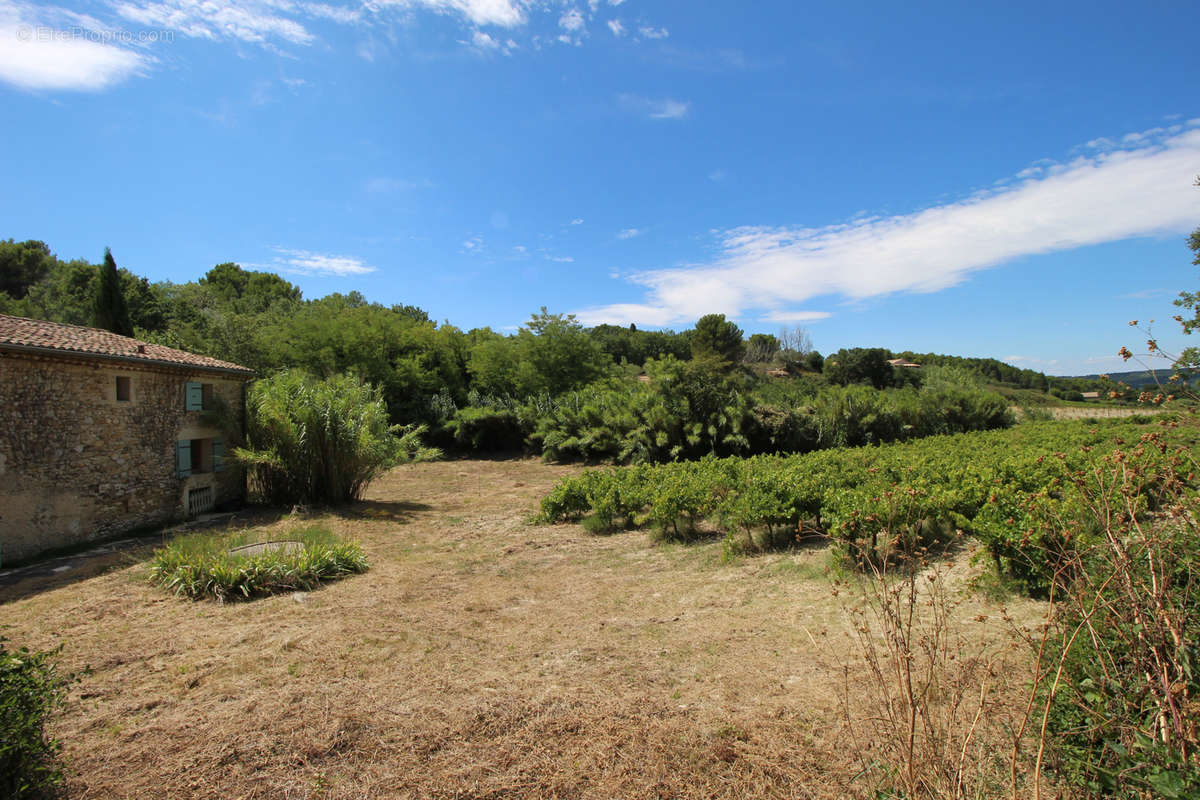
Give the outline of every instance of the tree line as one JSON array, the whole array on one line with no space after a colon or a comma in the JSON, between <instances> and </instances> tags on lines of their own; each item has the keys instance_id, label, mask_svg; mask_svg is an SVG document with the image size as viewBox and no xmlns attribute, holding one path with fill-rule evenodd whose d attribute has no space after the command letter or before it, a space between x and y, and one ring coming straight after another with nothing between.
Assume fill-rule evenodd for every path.
<instances>
[{"instance_id":1,"label":"tree line","mask_svg":"<svg viewBox=\"0 0 1200 800\"><path fill-rule=\"evenodd\" d=\"M963 390L980 391L985 381L1046 391L1054 379L995 361L863 348L844 349L823 358L802 328L749 335L722 314L707 314L688 330L640 330L635 325L583 327L573 316L540 310L512 335L486 327L463 330L447 322L439 324L417 306L373 303L357 291L307 300L298 287L279 275L222 262L189 283L152 282L118 266L107 250L103 264L59 259L44 242L0 240L0 313L107 328L150 341L248 366L265 376L283 369L299 369L319 377L350 374L379 388L393 424L427 425L437 445L467 449L526 448L558 457L648 459L812 448L817 441L856 438L856 433L830 433L832 415L822 423L815 409L855 405L874 408L882 401L832 394L837 388L863 384L877 391L920 390L930 367L945 367L937 381L956 374ZM920 370L891 366L889 359L898 357L926 365ZM915 401L895 396L884 404L912 406ZM620 443L600 444L607 435ZM911 407L899 416L914 418Z\"/></svg>"}]
</instances>

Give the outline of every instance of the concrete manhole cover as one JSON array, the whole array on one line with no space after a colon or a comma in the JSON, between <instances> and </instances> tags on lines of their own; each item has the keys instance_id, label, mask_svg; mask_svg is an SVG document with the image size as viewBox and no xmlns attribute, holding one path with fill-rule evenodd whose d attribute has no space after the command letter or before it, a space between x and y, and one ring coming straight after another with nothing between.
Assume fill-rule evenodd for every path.
<instances>
[{"instance_id":1,"label":"concrete manhole cover","mask_svg":"<svg viewBox=\"0 0 1200 800\"><path fill-rule=\"evenodd\" d=\"M254 556L269 552L292 553L302 551L304 546L302 542L290 540L279 540L250 544L231 549L229 553L236 556Z\"/></svg>"}]
</instances>

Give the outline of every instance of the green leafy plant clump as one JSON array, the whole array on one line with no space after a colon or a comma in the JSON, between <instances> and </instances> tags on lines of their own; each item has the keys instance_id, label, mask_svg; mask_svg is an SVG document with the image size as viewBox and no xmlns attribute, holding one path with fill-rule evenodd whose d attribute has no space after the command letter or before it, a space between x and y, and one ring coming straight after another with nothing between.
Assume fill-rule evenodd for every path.
<instances>
[{"instance_id":1,"label":"green leafy plant clump","mask_svg":"<svg viewBox=\"0 0 1200 800\"><path fill-rule=\"evenodd\" d=\"M354 542L343 540L320 525L287 532L285 541L277 541L264 547L237 552L238 548L266 542L262 536L251 531L233 534L223 533L200 533L177 538L155 552L150 565L150 581L172 591L177 595L197 599L212 598L221 602L253 598L286 591L311 590L326 582L366 571L369 565L361 546Z\"/></svg>"},{"instance_id":2,"label":"green leafy plant clump","mask_svg":"<svg viewBox=\"0 0 1200 800\"><path fill-rule=\"evenodd\" d=\"M320 380L300 370L288 370L258 382L251 387L247 403L247 447L235 450L235 456L248 467L251 489L258 498L273 505L306 504L340 504L357 500L371 480L396 463L439 457L438 450L421 446L422 427L391 426L380 390L351 376L340 375Z\"/></svg>"},{"instance_id":3,"label":"green leafy plant clump","mask_svg":"<svg viewBox=\"0 0 1200 800\"><path fill-rule=\"evenodd\" d=\"M45 722L49 714L63 702L68 685L72 682L73 676L60 674L54 662L58 650L37 652L24 647L13 650L6 646L7 638L0 635L0 796L17 799L45 796L62 782L62 771L57 759L61 744L45 732Z\"/></svg>"}]
</instances>

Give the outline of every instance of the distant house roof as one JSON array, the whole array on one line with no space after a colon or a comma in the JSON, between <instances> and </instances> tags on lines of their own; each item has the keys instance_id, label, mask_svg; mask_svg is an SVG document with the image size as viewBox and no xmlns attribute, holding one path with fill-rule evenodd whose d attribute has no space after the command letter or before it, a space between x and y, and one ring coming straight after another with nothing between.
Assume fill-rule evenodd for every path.
<instances>
[{"instance_id":1,"label":"distant house roof","mask_svg":"<svg viewBox=\"0 0 1200 800\"><path fill-rule=\"evenodd\" d=\"M908 361L902 358L888 359L888 363L894 367L913 368L920 368L921 365Z\"/></svg>"},{"instance_id":2,"label":"distant house roof","mask_svg":"<svg viewBox=\"0 0 1200 800\"><path fill-rule=\"evenodd\" d=\"M123 336L101 329L37 320L0 314L0 351L7 351L69 356L136 363L144 363L147 367L160 366L206 370L233 373L249 377L253 374L253 370L233 363Z\"/></svg>"},{"instance_id":3,"label":"distant house roof","mask_svg":"<svg viewBox=\"0 0 1200 800\"><path fill-rule=\"evenodd\" d=\"M1100 391L1090 391L1088 392L1082 392L1081 395L1084 399L1099 399L1100 395Z\"/></svg>"}]
</instances>

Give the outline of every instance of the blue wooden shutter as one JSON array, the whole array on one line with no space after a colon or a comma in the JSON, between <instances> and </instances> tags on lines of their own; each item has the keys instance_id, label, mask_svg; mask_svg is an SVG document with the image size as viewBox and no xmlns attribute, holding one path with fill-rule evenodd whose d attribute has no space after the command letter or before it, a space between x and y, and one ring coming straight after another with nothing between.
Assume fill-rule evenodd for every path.
<instances>
[{"instance_id":1,"label":"blue wooden shutter","mask_svg":"<svg viewBox=\"0 0 1200 800\"><path fill-rule=\"evenodd\" d=\"M202 384L198 382L186 382L186 395L185 410L190 411L196 411L203 410L203 391Z\"/></svg>"},{"instance_id":2,"label":"blue wooden shutter","mask_svg":"<svg viewBox=\"0 0 1200 800\"><path fill-rule=\"evenodd\" d=\"M213 471L218 472L225 470L224 460L225 446L222 438L216 437L212 439L212 449Z\"/></svg>"},{"instance_id":3,"label":"blue wooden shutter","mask_svg":"<svg viewBox=\"0 0 1200 800\"><path fill-rule=\"evenodd\" d=\"M177 473L179 478L185 478L191 475L191 440L179 440L176 444L176 451Z\"/></svg>"}]
</instances>

